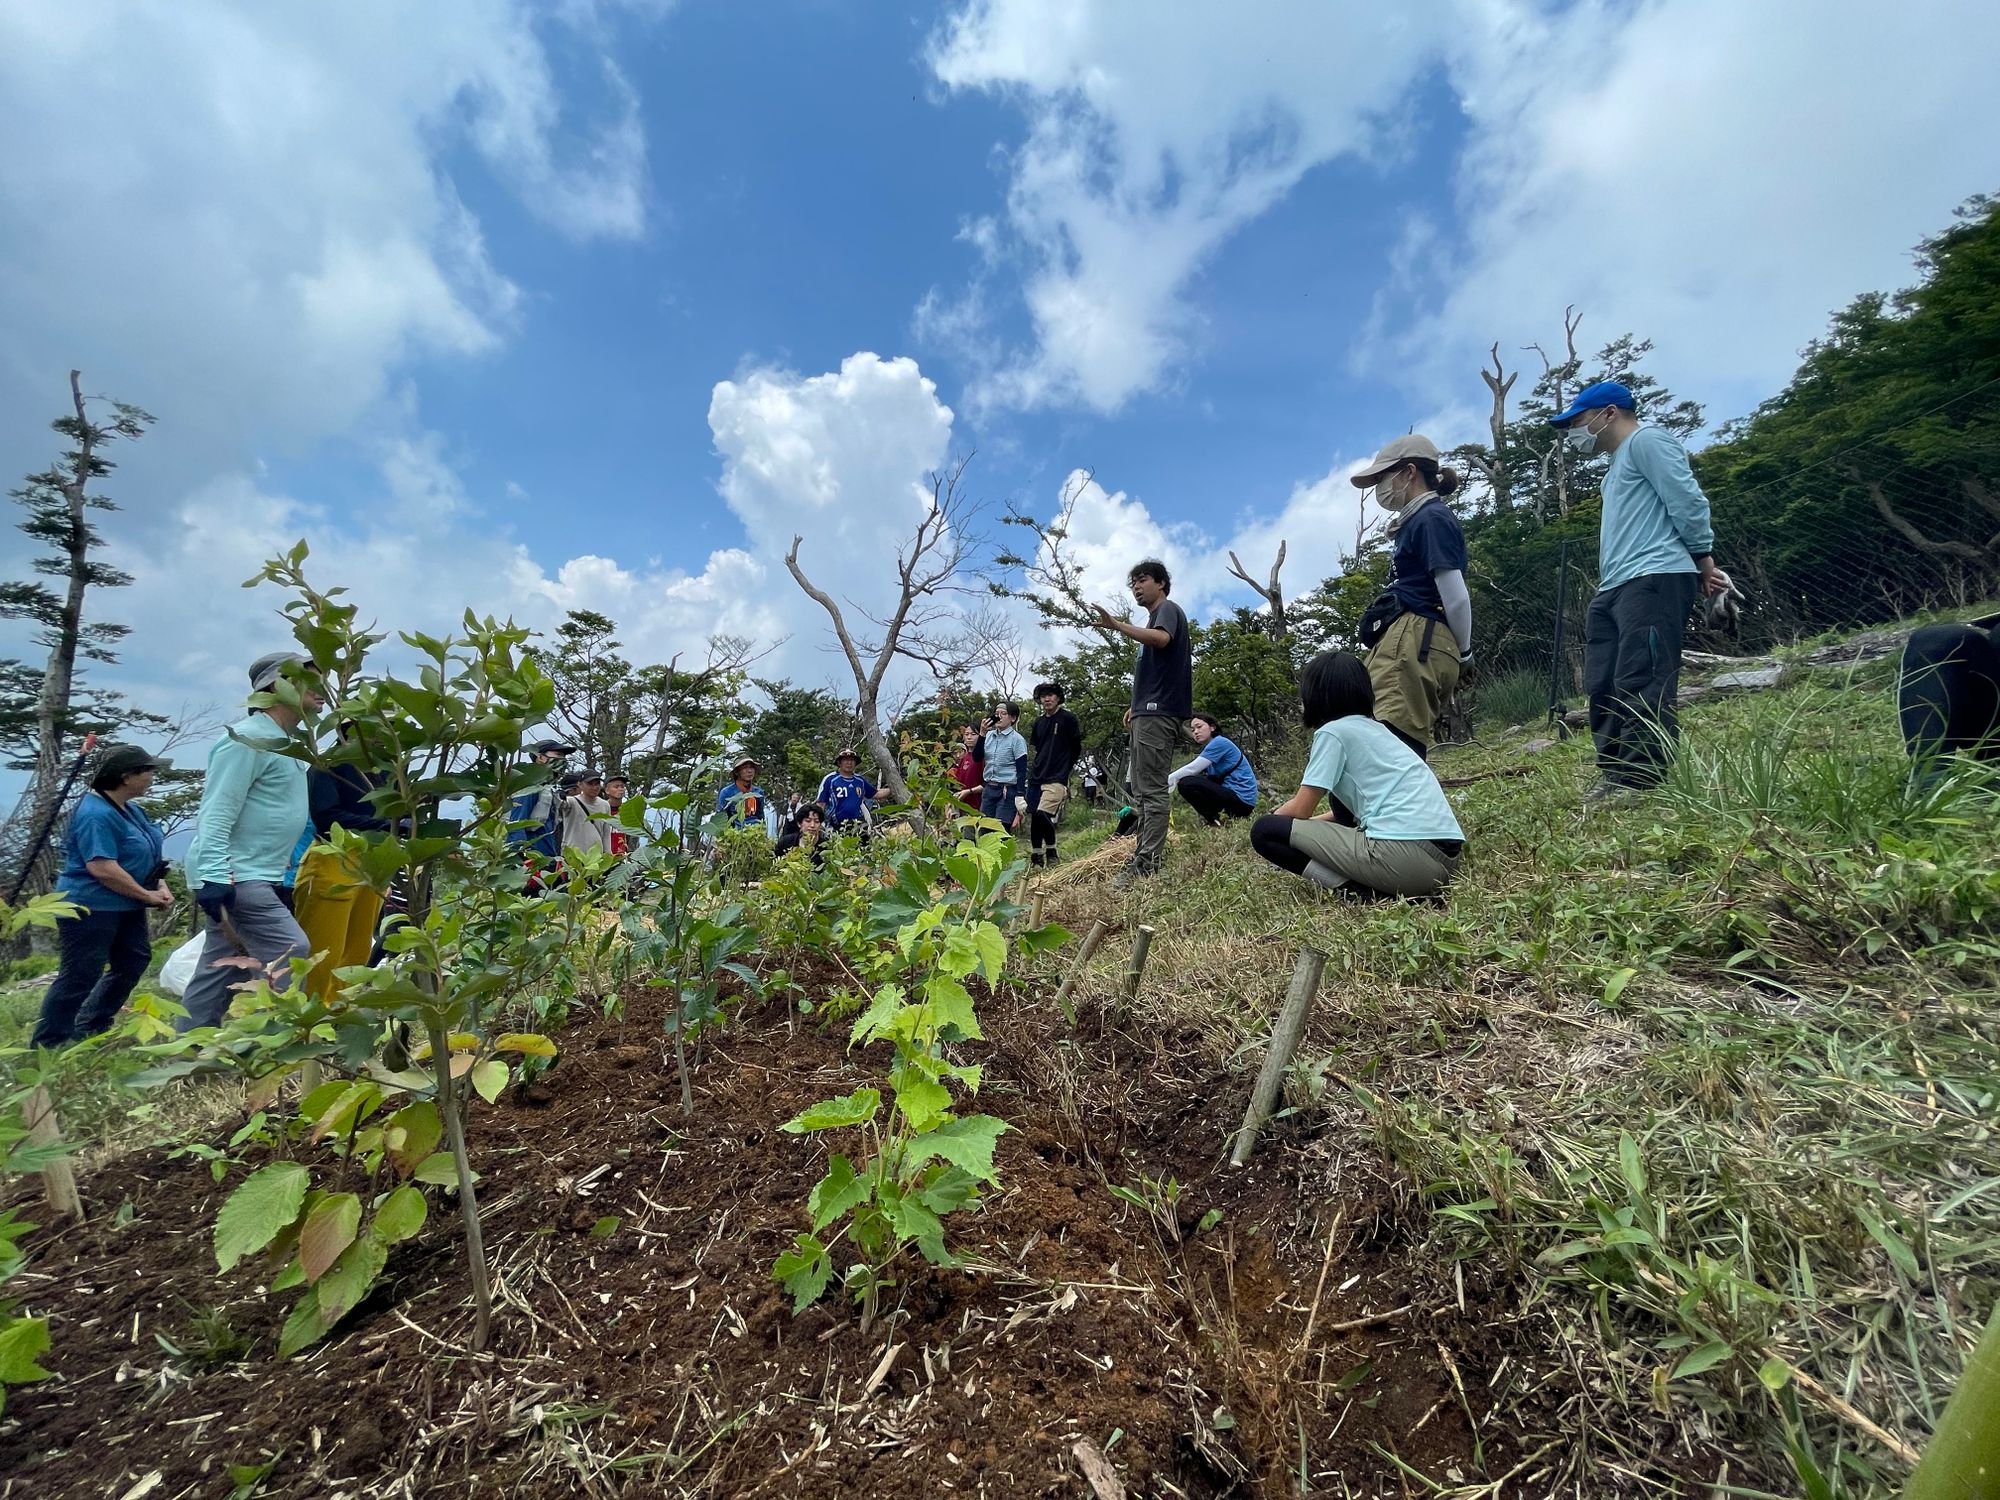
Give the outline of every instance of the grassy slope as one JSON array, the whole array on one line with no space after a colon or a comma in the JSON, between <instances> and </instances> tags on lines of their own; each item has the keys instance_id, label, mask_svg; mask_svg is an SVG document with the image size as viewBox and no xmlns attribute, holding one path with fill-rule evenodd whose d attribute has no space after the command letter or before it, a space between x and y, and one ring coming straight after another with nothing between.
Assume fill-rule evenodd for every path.
<instances>
[{"instance_id":1,"label":"grassy slope","mask_svg":"<svg viewBox=\"0 0 2000 1500\"><path fill-rule=\"evenodd\" d=\"M1585 814L1589 745L1581 738L1529 757L1517 736L1439 756L1446 778L1527 767L1453 792L1473 848L1449 908L1331 901L1249 857L1241 828L1212 834L1179 818L1167 874L1126 908L1158 929L1144 1005L1181 1023L1198 1016L1220 1055L1256 1040L1302 943L1330 956L1317 1014L1296 1068L1292 1094L1328 1128L1373 1138L1430 1213L1435 1254L1497 1259L1595 1390L1571 1416L1601 1464L1615 1464L1638 1425L1677 1424L1688 1454L1748 1452L1765 1475L1789 1470L1788 1434L1849 1494L1881 1493L1902 1471L1866 1420L1922 1446L2000 1283L2000 1141L1994 1137L2000 851L1991 786L1962 773L1933 795L1912 792L1894 726L1892 663L1805 674L1782 690L1699 703L1686 713L1687 749L1671 787L1636 807ZM1088 876L1050 899L1069 923L1117 899ZM1107 987L1123 954L1095 961Z\"/></svg>"}]
</instances>

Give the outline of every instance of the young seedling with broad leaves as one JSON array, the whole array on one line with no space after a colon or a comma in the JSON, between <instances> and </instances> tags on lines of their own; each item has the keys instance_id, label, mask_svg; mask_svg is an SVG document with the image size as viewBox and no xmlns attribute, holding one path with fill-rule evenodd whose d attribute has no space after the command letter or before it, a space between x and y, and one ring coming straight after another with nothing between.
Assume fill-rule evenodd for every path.
<instances>
[{"instance_id":1,"label":"young seedling with broad leaves","mask_svg":"<svg viewBox=\"0 0 2000 1500\"><path fill-rule=\"evenodd\" d=\"M812 1225L775 1264L773 1272L793 1296L795 1312L814 1302L838 1278L860 1305L863 1329L873 1322L895 1261L911 1246L936 1266L956 1263L945 1242L945 1218L997 1181L994 1148L1008 1126L994 1116L957 1114L957 1093L976 1094L981 1068L953 1060L953 1046L982 1037L967 981L977 975L991 988L1000 984L1009 942L998 920L1000 890L1018 870L1011 837L992 831L941 854L924 841L893 856L897 881L878 895L872 924L890 924L894 976L879 986L852 1029L851 1047L890 1046L886 1107L882 1090L871 1086L812 1106L781 1127L791 1133L859 1132L862 1150L835 1151L807 1203ZM1066 934L1052 928L1030 936L1038 947L1061 941ZM842 1243L858 1256L840 1269Z\"/></svg>"}]
</instances>

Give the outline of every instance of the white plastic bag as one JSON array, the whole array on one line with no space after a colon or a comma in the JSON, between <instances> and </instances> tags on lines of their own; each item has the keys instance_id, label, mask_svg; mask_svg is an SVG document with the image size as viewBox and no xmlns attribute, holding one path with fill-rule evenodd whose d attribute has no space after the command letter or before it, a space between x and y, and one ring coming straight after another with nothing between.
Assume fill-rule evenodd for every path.
<instances>
[{"instance_id":1,"label":"white plastic bag","mask_svg":"<svg viewBox=\"0 0 2000 1500\"><path fill-rule=\"evenodd\" d=\"M206 941L206 933L198 933L174 950L162 967L157 978L157 987L173 997L182 998L195 975L198 962Z\"/></svg>"}]
</instances>

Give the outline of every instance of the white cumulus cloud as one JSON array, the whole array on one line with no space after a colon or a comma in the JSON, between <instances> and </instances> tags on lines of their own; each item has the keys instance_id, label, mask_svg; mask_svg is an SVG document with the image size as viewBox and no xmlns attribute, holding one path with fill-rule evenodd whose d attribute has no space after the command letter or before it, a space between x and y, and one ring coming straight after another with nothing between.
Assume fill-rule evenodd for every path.
<instances>
[{"instance_id":1,"label":"white cumulus cloud","mask_svg":"<svg viewBox=\"0 0 2000 1500\"><path fill-rule=\"evenodd\" d=\"M1015 102L1027 120L1027 138L1010 157L1004 233L976 241L988 262L1017 270L1034 346L993 356L973 395L982 403L1024 408L1077 404L1112 413L1133 396L1172 383L1201 329L1186 286L1222 242L1282 199L1308 170L1344 152L1377 152L1392 144L1396 126L1384 120L1418 73L1438 58L1453 23L1453 6L1330 5L1322 0L1275 0L1249 7L1174 0L1136 6L1112 0L967 0L933 37L927 59L947 90L982 90ZM960 299L927 298L919 327L977 353L989 277Z\"/></svg>"}]
</instances>

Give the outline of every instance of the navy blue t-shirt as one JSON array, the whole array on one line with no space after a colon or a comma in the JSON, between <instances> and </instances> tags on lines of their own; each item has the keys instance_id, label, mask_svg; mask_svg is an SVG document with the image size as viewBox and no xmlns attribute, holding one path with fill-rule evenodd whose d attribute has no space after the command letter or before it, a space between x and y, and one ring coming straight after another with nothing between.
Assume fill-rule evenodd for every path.
<instances>
[{"instance_id":1,"label":"navy blue t-shirt","mask_svg":"<svg viewBox=\"0 0 2000 1500\"><path fill-rule=\"evenodd\" d=\"M1465 570L1468 552L1459 520L1442 501L1434 499L1424 504L1398 529L1393 545L1390 590L1407 610L1444 623L1443 603L1433 575L1437 571Z\"/></svg>"}]
</instances>

